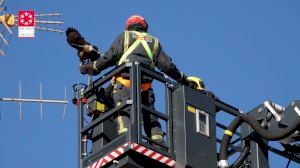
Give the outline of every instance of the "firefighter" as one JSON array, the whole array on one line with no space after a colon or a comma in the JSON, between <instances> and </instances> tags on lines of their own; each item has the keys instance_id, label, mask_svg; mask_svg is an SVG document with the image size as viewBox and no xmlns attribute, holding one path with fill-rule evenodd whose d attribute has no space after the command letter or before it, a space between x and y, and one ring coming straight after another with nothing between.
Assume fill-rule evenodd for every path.
<instances>
[{"instance_id":1,"label":"firefighter","mask_svg":"<svg viewBox=\"0 0 300 168\"><path fill-rule=\"evenodd\" d=\"M178 70L176 66L172 62L171 58L165 54L159 41L156 37L152 36L147 33L148 28L148 24L142 16L134 15L129 17L125 25L125 31L118 36L104 56L89 64L80 64L80 70L82 74L87 74L97 75L103 70L109 67L122 65L125 61L134 62L140 62L152 69L157 68L181 84L189 85L190 81L187 78L185 74ZM116 106L130 98L130 93L129 89L130 87L129 72L122 72L114 77L113 99ZM157 117L144 112L143 117L144 129L147 136L156 141L163 143L163 132ZM141 86L142 103L150 108L154 109L155 96L152 87L152 78L143 75ZM129 107L119 112L118 113L114 120L119 135L124 133L128 130L130 122L129 113Z\"/></svg>"}]
</instances>

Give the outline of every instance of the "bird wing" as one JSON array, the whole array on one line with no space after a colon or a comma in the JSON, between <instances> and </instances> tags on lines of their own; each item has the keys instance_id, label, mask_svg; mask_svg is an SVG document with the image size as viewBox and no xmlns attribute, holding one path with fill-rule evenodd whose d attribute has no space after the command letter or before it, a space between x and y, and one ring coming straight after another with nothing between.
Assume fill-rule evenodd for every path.
<instances>
[{"instance_id":1,"label":"bird wing","mask_svg":"<svg viewBox=\"0 0 300 168\"><path fill-rule=\"evenodd\" d=\"M82 48L81 46L84 45L88 45L89 43L85 41L85 40L81 35L75 28L69 27L66 31L67 41L71 47L76 48L78 50Z\"/></svg>"}]
</instances>

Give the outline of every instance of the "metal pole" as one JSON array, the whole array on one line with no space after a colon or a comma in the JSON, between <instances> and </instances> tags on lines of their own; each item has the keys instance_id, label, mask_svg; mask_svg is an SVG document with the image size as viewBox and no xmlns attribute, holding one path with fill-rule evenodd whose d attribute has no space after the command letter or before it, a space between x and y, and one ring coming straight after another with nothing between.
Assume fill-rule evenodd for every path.
<instances>
[{"instance_id":1,"label":"metal pole","mask_svg":"<svg viewBox=\"0 0 300 168\"><path fill-rule=\"evenodd\" d=\"M8 46L9 46L9 42L5 39L3 35L0 33L0 36L4 43Z\"/></svg>"},{"instance_id":2,"label":"metal pole","mask_svg":"<svg viewBox=\"0 0 300 168\"><path fill-rule=\"evenodd\" d=\"M64 120L65 119L66 111L66 103L64 106L63 119ZM66 88L67 90L66 86L66 84L64 88L65 92L65 96L64 98L65 102L67 98L67 93Z\"/></svg>"},{"instance_id":3,"label":"metal pole","mask_svg":"<svg viewBox=\"0 0 300 168\"><path fill-rule=\"evenodd\" d=\"M137 130L138 130L137 126L139 118L137 111L137 106L138 102L137 97L137 77L136 79L137 74L137 70L135 65L133 64L135 63L131 63L130 72L130 80L132 84L130 87L130 97L132 101L131 109L130 114L130 119L132 123L130 128L131 128L129 132L130 141L134 142L138 142L138 134Z\"/></svg>"},{"instance_id":4,"label":"metal pole","mask_svg":"<svg viewBox=\"0 0 300 168\"><path fill-rule=\"evenodd\" d=\"M40 116L42 121L43 117L43 105L42 102L43 104L42 99L43 101L42 96L42 83L40 83L40 101L41 99L40 106Z\"/></svg>"},{"instance_id":5,"label":"metal pole","mask_svg":"<svg viewBox=\"0 0 300 168\"><path fill-rule=\"evenodd\" d=\"M36 14L35 17L41 17L54 16L60 16L63 14L61 13L47 13L43 14Z\"/></svg>"},{"instance_id":6,"label":"metal pole","mask_svg":"<svg viewBox=\"0 0 300 168\"><path fill-rule=\"evenodd\" d=\"M20 101L21 99L22 92L22 88L21 81L19 81L19 117L21 121L22 117L22 101ZM2 100L6 101L4 99L6 98L2 98Z\"/></svg>"},{"instance_id":7,"label":"metal pole","mask_svg":"<svg viewBox=\"0 0 300 168\"><path fill-rule=\"evenodd\" d=\"M30 99L14 98L0 98L0 101L10 101L25 102L32 102L47 103L60 103L67 104L68 102L69 101L61 100L47 100L43 99L45 100L37 99ZM21 97L21 94L20 95Z\"/></svg>"},{"instance_id":8,"label":"metal pole","mask_svg":"<svg viewBox=\"0 0 300 168\"><path fill-rule=\"evenodd\" d=\"M83 159L87 157L87 135L83 135L83 137L81 133L82 128L84 128L84 107L81 102L81 126L80 133L82 137L81 137L82 139L81 146L82 150L81 148L82 152L81 150L82 153L81 158ZM93 83L92 76L93 75L88 75L88 86L89 86ZM83 164L82 162L81 160L81 164Z\"/></svg>"},{"instance_id":9,"label":"metal pole","mask_svg":"<svg viewBox=\"0 0 300 168\"><path fill-rule=\"evenodd\" d=\"M141 87L141 82L142 78L141 73L142 75L140 68L140 64L139 62L135 62L135 67L136 73L135 77L136 79L134 80L132 80L136 82L136 86L132 87L134 88L137 89L132 91L136 92L136 102L137 104L135 106L136 110L135 111L137 122L134 124L136 124L137 138L137 143L143 142L142 141L142 131L141 127L142 115L142 104ZM150 115L149 116L150 118ZM144 126L145 128L145 125Z\"/></svg>"},{"instance_id":10,"label":"metal pole","mask_svg":"<svg viewBox=\"0 0 300 168\"><path fill-rule=\"evenodd\" d=\"M0 50L1 57L2 56L6 55L5 54L3 50Z\"/></svg>"},{"instance_id":11,"label":"metal pole","mask_svg":"<svg viewBox=\"0 0 300 168\"><path fill-rule=\"evenodd\" d=\"M77 88L77 92L78 108L78 168L82 168L83 164L82 163L82 137L81 133L82 125L82 113L83 109L82 108L82 104L80 96L80 92L79 88Z\"/></svg>"},{"instance_id":12,"label":"metal pole","mask_svg":"<svg viewBox=\"0 0 300 168\"><path fill-rule=\"evenodd\" d=\"M46 24L63 24L63 22L59 21L50 21L40 20L36 20L35 23Z\"/></svg>"},{"instance_id":13,"label":"metal pole","mask_svg":"<svg viewBox=\"0 0 300 168\"><path fill-rule=\"evenodd\" d=\"M169 148L169 152L170 152L173 157L174 155L173 148L174 150L173 141L173 112L172 101L172 97L170 87L169 89L167 85L165 85L166 106L166 115L168 116L167 127L167 145Z\"/></svg>"},{"instance_id":14,"label":"metal pole","mask_svg":"<svg viewBox=\"0 0 300 168\"><path fill-rule=\"evenodd\" d=\"M35 29L40 30L49 31L54 32L63 33L64 31L50 28L47 28L35 26Z\"/></svg>"},{"instance_id":15,"label":"metal pole","mask_svg":"<svg viewBox=\"0 0 300 168\"><path fill-rule=\"evenodd\" d=\"M1 17L0 20L4 26L8 31L11 35L12 33L12 32L8 25L6 24L5 19L4 21Z\"/></svg>"},{"instance_id":16,"label":"metal pole","mask_svg":"<svg viewBox=\"0 0 300 168\"><path fill-rule=\"evenodd\" d=\"M269 168L268 149L268 141L265 140L260 137L256 134L252 134L250 138L250 147L251 155L250 160L251 158L251 163L250 168ZM247 135L248 135L253 131L249 125L245 124L243 124L242 127L242 134Z\"/></svg>"}]
</instances>

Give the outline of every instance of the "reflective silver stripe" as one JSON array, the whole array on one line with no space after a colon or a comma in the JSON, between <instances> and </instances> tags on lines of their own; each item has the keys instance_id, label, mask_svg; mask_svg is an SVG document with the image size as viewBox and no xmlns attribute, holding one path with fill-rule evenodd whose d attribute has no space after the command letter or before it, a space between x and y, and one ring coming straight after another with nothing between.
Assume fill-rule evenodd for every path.
<instances>
[{"instance_id":1,"label":"reflective silver stripe","mask_svg":"<svg viewBox=\"0 0 300 168\"><path fill-rule=\"evenodd\" d=\"M294 109L298 115L299 117L300 115L300 111L298 107L296 106L295 105Z\"/></svg>"},{"instance_id":2,"label":"reflective silver stripe","mask_svg":"<svg viewBox=\"0 0 300 168\"><path fill-rule=\"evenodd\" d=\"M129 32L127 31L123 32L125 33L124 36L124 52L123 50L124 54L128 49L129 41Z\"/></svg>"},{"instance_id":3,"label":"reflective silver stripe","mask_svg":"<svg viewBox=\"0 0 300 168\"><path fill-rule=\"evenodd\" d=\"M228 168L229 166L228 161L226 160L221 160L218 162L218 166L221 168Z\"/></svg>"},{"instance_id":4,"label":"reflective silver stripe","mask_svg":"<svg viewBox=\"0 0 300 168\"><path fill-rule=\"evenodd\" d=\"M157 39L153 37L154 39L154 44L153 51L153 55L154 57L157 53L158 45L158 39Z\"/></svg>"},{"instance_id":5,"label":"reflective silver stripe","mask_svg":"<svg viewBox=\"0 0 300 168\"><path fill-rule=\"evenodd\" d=\"M98 69L96 65L96 61L94 61L93 64L93 70L98 71Z\"/></svg>"}]
</instances>

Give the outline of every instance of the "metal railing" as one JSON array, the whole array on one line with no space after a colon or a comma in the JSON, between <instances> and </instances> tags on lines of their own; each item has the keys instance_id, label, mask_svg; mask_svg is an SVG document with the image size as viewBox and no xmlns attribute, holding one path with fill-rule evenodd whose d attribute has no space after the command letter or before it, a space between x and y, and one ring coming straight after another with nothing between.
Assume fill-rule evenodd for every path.
<instances>
[{"instance_id":1,"label":"metal railing","mask_svg":"<svg viewBox=\"0 0 300 168\"><path fill-rule=\"evenodd\" d=\"M114 149L118 145L127 142L139 143L152 150L157 151L167 156L172 157L174 156L173 137L173 121L171 93L174 85L162 74L156 71L150 69L138 62L130 62L122 65L109 72L98 79L82 90L81 98L88 98L97 92L97 90L111 80L111 78L124 71L129 72L130 76L129 77L131 82L130 89L130 99L118 106L113 108L99 116L98 118L84 126L84 110L82 102L80 102L79 111L79 140L79 168L87 167L87 165ZM90 154L88 154L87 147L88 135L94 128L103 123L114 116L119 111L127 107L130 107L130 116L131 124L126 134L117 137L97 151ZM142 75L145 75L165 85L165 99L166 105L165 104L166 113L159 112L142 104L141 88L141 83ZM151 138L144 135L142 129L143 129L142 114L148 113L155 116L159 119L165 122L166 130L166 140L165 144L160 143L151 139ZM160 147L160 149L151 145L149 144L155 144Z\"/></svg>"}]
</instances>

